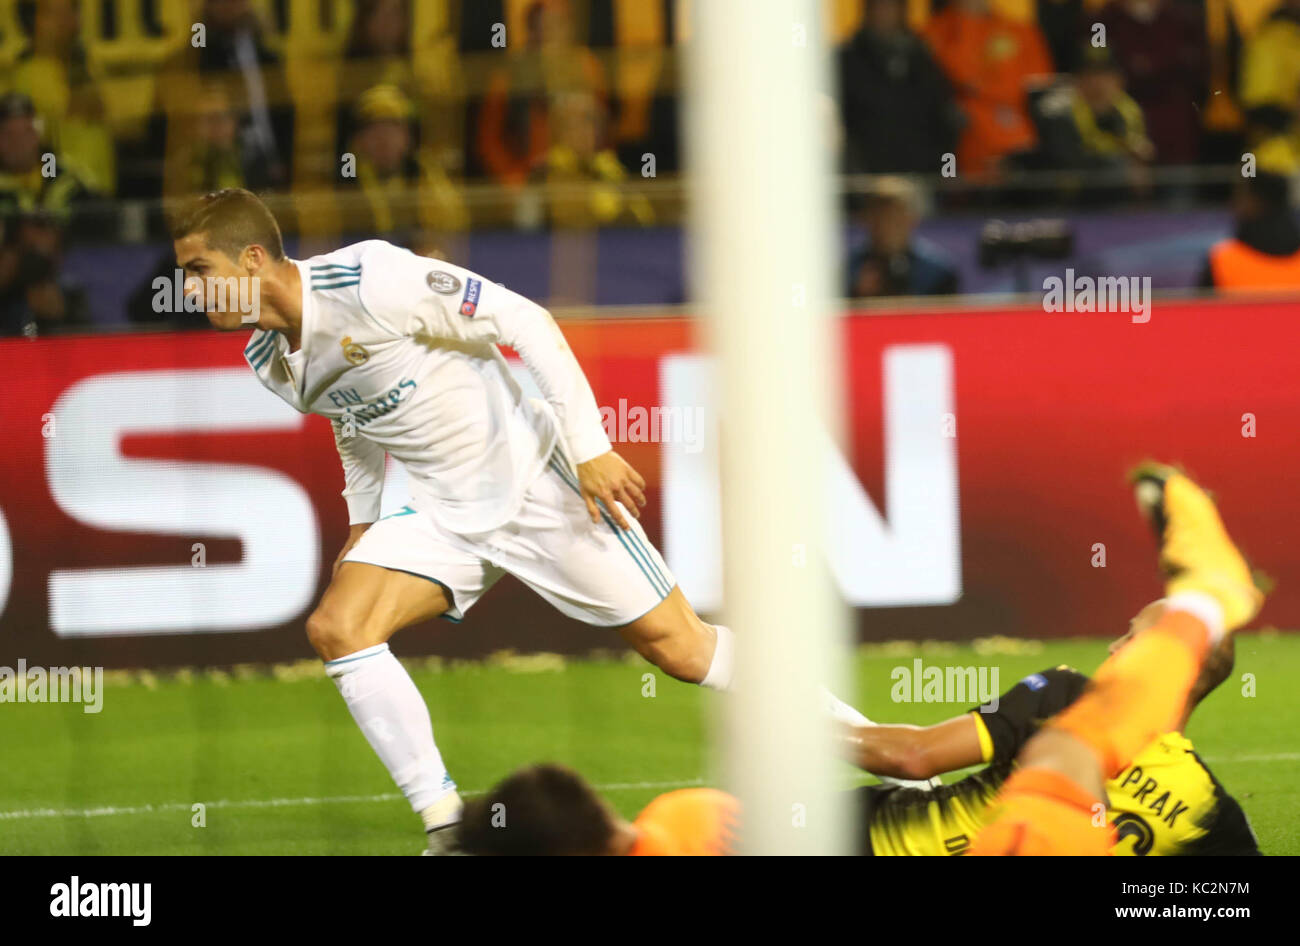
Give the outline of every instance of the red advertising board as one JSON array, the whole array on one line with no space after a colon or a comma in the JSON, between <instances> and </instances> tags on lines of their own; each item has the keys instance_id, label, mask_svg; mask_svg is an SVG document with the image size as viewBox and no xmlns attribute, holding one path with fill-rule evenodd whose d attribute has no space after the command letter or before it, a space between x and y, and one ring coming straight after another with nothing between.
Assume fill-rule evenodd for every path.
<instances>
[{"instance_id":1,"label":"red advertising board","mask_svg":"<svg viewBox=\"0 0 1300 946\"><path fill-rule=\"evenodd\" d=\"M840 323L849 438L834 496L842 500L842 537L827 553L865 639L1114 635L1143 603L1160 593L1153 542L1139 520L1123 474L1145 456L1180 461L1215 490L1234 536L1278 585L1258 623L1300 628L1300 551L1289 532L1300 522L1300 492L1291 481L1300 462L1300 303L1167 302L1142 324L1125 315L1006 309L853 314ZM294 413L259 386L242 361L243 336L191 333L0 340L10 398L0 508L0 662L121 666L221 664L312 656L303 627L347 531L341 473L326 422ZM565 331L609 417L617 448L649 481L646 531L662 545L685 591L707 611L721 602L711 511L718 489L712 463L717 418L689 319L567 321ZM403 654L479 655L503 648L573 652L620 645L613 633L565 620L526 589L507 578L457 625L436 622L403 632L394 648ZM679 406L674 431L656 430L653 412Z\"/></svg>"}]
</instances>

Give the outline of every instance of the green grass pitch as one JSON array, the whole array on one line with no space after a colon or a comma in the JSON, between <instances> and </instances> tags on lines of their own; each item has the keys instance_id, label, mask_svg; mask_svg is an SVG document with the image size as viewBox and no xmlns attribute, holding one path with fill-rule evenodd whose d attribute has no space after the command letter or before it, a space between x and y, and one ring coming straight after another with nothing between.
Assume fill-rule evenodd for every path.
<instances>
[{"instance_id":1,"label":"green grass pitch","mask_svg":"<svg viewBox=\"0 0 1300 946\"><path fill-rule=\"evenodd\" d=\"M424 843L421 828L315 661L292 667L224 674L132 675L106 680L103 709L97 716L70 704L1 704L6 762L0 781L0 854L417 854ZM672 680L636 658L570 660L543 656L441 665L412 661L412 673L430 708L440 749L463 792L479 792L521 764L549 759L576 767L629 818L659 792L708 781L707 738L710 712L723 697ZM1299 854L1300 752L1295 737L1300 659L1300 634L1261 633L1239 638L1235 673L1195 714L1187 732L1219 779L1241 801L1267 854ZM854 655L859 707L878 722L929 723L960 713L965 705L890 702L890 670L920 656L926 664L997 666L1003 691L1027 673L1064 663L1090 673L1105 657L1105 640L880 645ZM871 780L845 765L845 787ZM205 827L194 826L196 804L204 805ZM646 674L653 674L654 696L646 696Z\"/></svg>"}]
</instances>

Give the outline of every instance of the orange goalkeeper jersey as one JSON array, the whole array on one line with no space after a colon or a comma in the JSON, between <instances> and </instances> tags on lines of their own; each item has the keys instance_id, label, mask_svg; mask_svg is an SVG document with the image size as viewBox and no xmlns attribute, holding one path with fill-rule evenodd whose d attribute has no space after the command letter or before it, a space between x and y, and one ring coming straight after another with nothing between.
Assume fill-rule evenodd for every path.
<instances>
[{"instance_id":1,"label":"orange goalkeeper jersey","mask_svg":"<svg viewBox=\"0 0 1300 946\"><path fill-rule=\"evenodd\" d=\"M733 853L739 821L739 803L733 796L715 789L695 788L669 792L654 799L633 822L639 837L628 854L635 856L718 856Z\"/></svg>"}]
</instances>

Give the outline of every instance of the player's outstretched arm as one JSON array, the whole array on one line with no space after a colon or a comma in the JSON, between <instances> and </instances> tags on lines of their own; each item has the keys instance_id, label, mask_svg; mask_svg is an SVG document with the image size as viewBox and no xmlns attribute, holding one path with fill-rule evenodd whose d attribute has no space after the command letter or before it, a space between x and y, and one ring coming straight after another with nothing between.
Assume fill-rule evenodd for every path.
<instances>
[{"instance_id":1,"label":"player's outstretched arm","mask_svg":"<svg viewBox=\"0 0 1300 946\"><path fill-rule=\"evenodd\" d=\"M922 780L986 761L982 748L976 719L969 713L940 723L924 727L903 724L862 726L848 725L843 727L838 739L843 755L855 764L873 774L901 779Z\"/></svg>"},{"instance_id":2,"label":"player's outstretched arm","mask_svg":"<svg viewBox=\"0 0 1300 946\"><path fill-rule=\"evenodd\" d=\"M1042 721L1054 715L1074 701L1087 683L1087 677L1065 666L1043 670L1020 681L998 697L961 716L931 726L885 725L847 727L842 742L844 756L871 773L899 778L924 779L968 766L1011 760L1037 730Z\"/></svg>"}]
</instances>

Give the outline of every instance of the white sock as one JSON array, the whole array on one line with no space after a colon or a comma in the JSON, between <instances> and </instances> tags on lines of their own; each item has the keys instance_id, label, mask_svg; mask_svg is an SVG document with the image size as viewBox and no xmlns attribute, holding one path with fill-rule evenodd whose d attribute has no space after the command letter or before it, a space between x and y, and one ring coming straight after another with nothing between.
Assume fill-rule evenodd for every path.
<instances>
[{"instance_id":1,"label":"white sock","mask_svg":"<svg viewBox=\"0 0 1300 946\"><path fill-rule=\"evenodd\" d=\"M708 670L699 685L721 691L727 690L731 687L734 665L734 633L728 628L721 625L713 625L716 633L716 641L714 653Z\"/></svg>"},{"instance_id":2,"label":"white sock","mask_svg":"<svg viewBox=\"0 0 1300 946\"><path fill-rule=\"evenodd\" d=\"M1178 610L1189 614L1201 622L1207 628L1212 648L1220 642L1225 632L1225 621L1222 607L1216 599L1207 593L1194 591L1184 591L1169 596L1165 601L1165 611Z\"/></svg>"},{"instance_id":3,"label":"white sock","mask_svg":"<svg viewBox=\"0 0 1300 946\"><path fill-rule=\"evenodd\" d=\"M460 821L464 806L459 794L453 790L419 812L426 831L429 832Z\"/></svg>"},{"instance_id":4,"label":"white sock","mask_svg":"<svg viewBox=\"0 0 1300 946\"><path fill-rule=\"evenodd\" d=\"M433 729L426 704L408 673L384 643L325 663L326 671L339 688L350 711L371 745L415 811L421 814L457 788L449 776L434 741Z\"/></svg>"}]
</instances>

